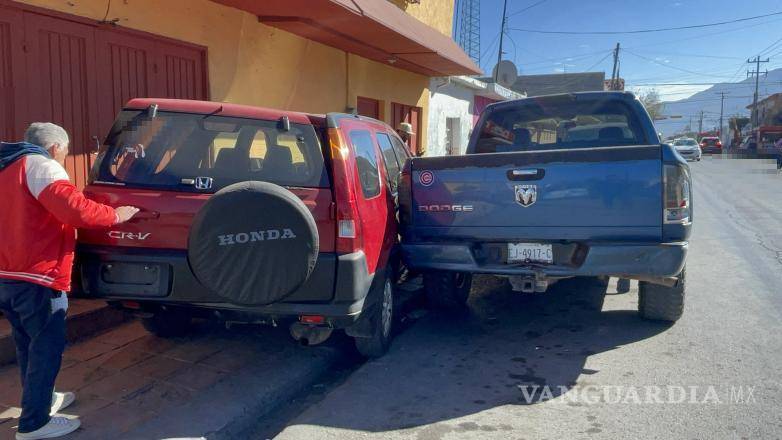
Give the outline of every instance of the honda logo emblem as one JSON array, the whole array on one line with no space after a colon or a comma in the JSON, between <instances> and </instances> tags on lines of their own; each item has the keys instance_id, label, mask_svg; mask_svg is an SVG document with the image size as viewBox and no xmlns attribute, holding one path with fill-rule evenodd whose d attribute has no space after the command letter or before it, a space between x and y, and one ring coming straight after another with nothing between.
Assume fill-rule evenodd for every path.
<instances>
[{"instance_id":1,"label":"honda logo emblem","mask_svg":"<svg viewBox=\"0 0 782 440\"><path fill-rule=\"evenodd\" d=\"M537 185L515 185L515 199L517 203L524 207L528 207L535 203L537 199Z\"/></svg>"},{"instance_id":2,"label":"honda logo emblem","mask_svg":"<svg viewBox=\"0 0 782 440\"><path fill-rule=\"evenodd\" d=\"M207 190L211 188L213 184L213 179L210 177L197 177L195 180L194 186L196 189L203 190Z\"/></svg>"}]
</instances>

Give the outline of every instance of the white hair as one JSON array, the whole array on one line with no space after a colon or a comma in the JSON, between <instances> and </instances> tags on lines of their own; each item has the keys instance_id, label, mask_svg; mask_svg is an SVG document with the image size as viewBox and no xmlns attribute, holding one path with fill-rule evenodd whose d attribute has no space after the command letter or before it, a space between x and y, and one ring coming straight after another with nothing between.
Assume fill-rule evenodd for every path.
<instances>
[{"instance_id":1,"label":"white hair","mask_svg":"<svg viewBox=\"0 0 782 440\"><path fill-rule=\"evenodd\" d=\"M30 125L25 132L24 137L25 142L31 143L42 147L45 149L49 149L54 144L58 144L64 147L69 144L69 138L67 132L61 127L55 124L47 122L35 122L30 124Z\"/></svg>"}]
</instances>

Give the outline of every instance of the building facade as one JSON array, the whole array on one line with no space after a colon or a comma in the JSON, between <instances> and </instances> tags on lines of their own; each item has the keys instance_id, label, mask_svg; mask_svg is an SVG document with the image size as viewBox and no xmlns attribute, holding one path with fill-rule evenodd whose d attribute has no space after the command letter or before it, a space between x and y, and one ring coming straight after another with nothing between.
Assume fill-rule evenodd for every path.
<instances>
[{"instance_id":1,"label":"building facade","mask_svg":"<svg viewBox=\"0 0 782 440\"><path fill-rule=\"evenodd\" d=\"M65 126L72 136L71 154L66 164L74 182L81 186L86 182L92 154L109 130L115 114L129 98L146 96L212 100L317 113L355 110L367 102L375 102L377 118L394 125L403 120L415 122L421 135L414 140L419 149L426 145L430 77L480 73L479 69L450 38L454 0L432 0L418 4L406 1L368 0L123 0L0 0L0 140L18 140L29 121L48 120Z\"/></svg>"},{"instance_id":2,"label":"building facade","mask_svg":"<svg viewBox=\"0 0 782 440\"><path fill-rule=\"evenodd\" d=\"M454 76L443 78L433 78L429 86L428 141L426 155L431 156L454 155L464 153L471 132L480 114L487 105L493 102L523 98L525 95L509 90L495 83L482 81L475 78L463 76Z\"/></svg>"},{"instance_id":3,"label":"building facade","mask_svg":"<svg viewBox=\"0 0 782 440\"><path fill-rule=\"evenodd\" d=\"M745 107L751 111L751 121L754 122L757 115L758 126L775 126L782 125L782 93L776 93L758 101L756 110L753 104Z\"/></svg>"}]
</instances>

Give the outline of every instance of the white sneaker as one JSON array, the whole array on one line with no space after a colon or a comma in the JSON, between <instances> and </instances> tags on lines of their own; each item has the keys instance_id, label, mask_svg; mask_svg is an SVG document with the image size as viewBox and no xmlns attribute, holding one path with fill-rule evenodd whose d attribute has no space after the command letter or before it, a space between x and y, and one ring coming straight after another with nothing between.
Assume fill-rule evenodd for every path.
<instances>
[{"instance_id":1,"label":"white sneaker","mask_svg":"<svg viewBox=\"0 0 782 440\"><path fill-rule=\"evenodd\" d=\"M17 432L15 436L16 440L31 440L57 438L71 433L80 427L80 419L70 419L63 417L52 417L47 424L35 431L24 433Z\"/></svg>"},{"instance_id":2,"label":"white sneaker","mask_svg":"<svg viewBox=\"0 0 782 440\"><path fill-rule=\"evenodd\" d=\"M57 413L69 406L75 401L75 394L72 392L66 392L62 393L58 392L53 392L52 403L50 415L52 416Z\"/></svg>"}]
</instances>

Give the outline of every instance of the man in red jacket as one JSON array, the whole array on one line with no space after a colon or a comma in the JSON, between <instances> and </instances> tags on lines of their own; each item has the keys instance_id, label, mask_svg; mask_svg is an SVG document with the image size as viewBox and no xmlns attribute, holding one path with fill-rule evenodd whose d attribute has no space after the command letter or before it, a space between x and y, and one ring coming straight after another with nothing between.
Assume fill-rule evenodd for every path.
<instances>
[{"instance_id":1,"label":"man in red jacket","mask_svg":"<svg viewBox=\"0 0 782 440\"><path fill-rule=\"evenodd\" d=\"M88 200L70 181L63 166L68 152L69 138L64 129L52 123L32 123L25 133L25 143L0 143L0 190L3 205L0 210L0 309L12 325L23 387L22 408L16 439L27 440L58 437L76 430L80 424L79 420L51 416L75 400L74 393L54 393L54 385L65 344L65 315L67 308L66 292L70 290L72 266L77 228L104 228L129 220L139 210L133 206L114 208Z\"/></svg>"}]
</instances>

